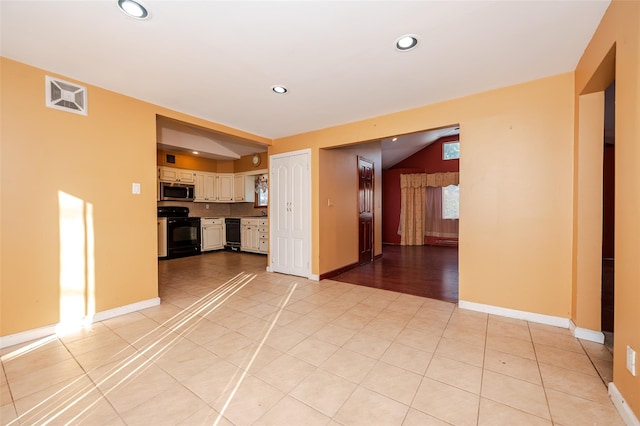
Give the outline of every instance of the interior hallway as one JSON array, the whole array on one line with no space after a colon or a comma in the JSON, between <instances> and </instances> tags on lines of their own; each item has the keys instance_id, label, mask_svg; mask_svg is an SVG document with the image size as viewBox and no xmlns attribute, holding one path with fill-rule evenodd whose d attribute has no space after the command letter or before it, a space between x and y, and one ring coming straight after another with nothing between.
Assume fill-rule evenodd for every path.
<instances>
[{"instance_id":1,"label":"interior hallway","mask_svg":"<svg viewBox=\"0 0 640 426\"><path fill-rule=\"evenodd\" d=\"M611 363L610 354L604 346L577 340L568 330L458 309L455 304L385 290L325 280L319 283L296 277L265 272L265 256L222 252L159 262L161 305L97 323L83 331L2 349L2 424L71 423L122 425L184 425L207 424L232 425L358 425L477 425L517 424L546 425L623 424L593 363Z\"/></svg>"}]
</instances>

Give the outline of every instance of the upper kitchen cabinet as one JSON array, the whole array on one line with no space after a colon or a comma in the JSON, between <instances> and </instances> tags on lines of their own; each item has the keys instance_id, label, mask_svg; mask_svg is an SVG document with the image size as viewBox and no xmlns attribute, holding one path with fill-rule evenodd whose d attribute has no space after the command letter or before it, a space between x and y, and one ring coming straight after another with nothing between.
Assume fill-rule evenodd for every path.
<instances>
[{"instance_id":1,"label":"upper kitchen cabinet","mask_svg":"<svg viewBox=\"0 0 640 426\"><path fill-rule=\"evenodd\" d=\"M239 202L249 202L253 203L255 199L254 176L252 175L236 174L234 180L234 201Z\"/></svg>"},{"instance_id":2,"label":"upper kitchen cabinet","mask_svg":"<svg viewBox=\"0 0 640 426\"><path fill-rule=\"evenodd\" d=\"M217 201L222 202L229 202L233 201L234 195L234 173L229 173L227 174L217 174L216 177L217 181L216 188Z\"/></svg>"},{"instance_id":3,"label":"upper kitchen cabinet","mask_svg":"<svg viewBox=\"0 0 640 426\"><path fill-rule=\"evenodd\" d=\"M171 182L190 183L195 183L195 175L193 170L189 170L181 169L166 167L162 166L163 167L159 167L159 181Z\"/></svg>"},{"instance_id":4,"label":"upper kitchen cabinet","mask_svg":"<svg viewBox=\"0 0 640 426\"><path fill-rule=\"evenodd\" d=\"M211 202L216 201L215 184L216 186L216 174L214 173L206 172L194 171L195 179L195 197L194 201L199 202Z\"/></svg>"}]
</instances>

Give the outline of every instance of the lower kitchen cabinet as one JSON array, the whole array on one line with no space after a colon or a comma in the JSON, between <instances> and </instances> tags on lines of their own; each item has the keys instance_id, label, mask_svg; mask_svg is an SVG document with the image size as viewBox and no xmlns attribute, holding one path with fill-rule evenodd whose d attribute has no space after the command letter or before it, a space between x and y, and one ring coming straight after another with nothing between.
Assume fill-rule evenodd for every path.
<instances>
[{"instance_id":1,"label":"lower kitchen cabinet","mask_svg":"<svg viewBox=\"0 0 640 426\"><path fill-rule=\"evenodd\" d=\"M201 218L201 251L208 251L222 249L224 248L225 240L225 230L224 219L220 218Z\"/></svg>"},{"instance_id":2,"label":"lower kitchen cabinet","mask_svg":"<svg viewBox=\"0 0 640 426\"><path fill-rule=\"evenodd\" d=\"M266 254L268 251L268 219L248 218L241 218L241 250L247 252L262 253Z\"/></svg>"}]
</instances>

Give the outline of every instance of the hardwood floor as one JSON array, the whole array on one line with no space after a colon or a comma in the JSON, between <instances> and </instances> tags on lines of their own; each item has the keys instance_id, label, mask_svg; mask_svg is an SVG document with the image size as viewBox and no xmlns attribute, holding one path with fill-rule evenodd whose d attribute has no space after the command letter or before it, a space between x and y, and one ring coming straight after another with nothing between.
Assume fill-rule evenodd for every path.
<instances>
[{"instance_id":1,"label":"hardwood floor","mask_svg":"<svg viewBox=\"0 0 640 426\"><path fill-rule=\"evenodd\" d=\"M383 245L383 257L371 263L350 270L331 278L332 280L389 290L451 302L458 302L458 247L412 246Z\"/></svg>"}]
</instances>

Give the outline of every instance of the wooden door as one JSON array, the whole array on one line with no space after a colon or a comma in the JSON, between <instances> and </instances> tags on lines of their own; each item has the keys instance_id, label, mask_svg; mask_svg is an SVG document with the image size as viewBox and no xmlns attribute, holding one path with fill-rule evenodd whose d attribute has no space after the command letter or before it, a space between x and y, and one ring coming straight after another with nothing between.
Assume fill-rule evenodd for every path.
<instances>
[{"instance_id":1,"label":"wooden door","mask_svg":"<svg viewBox=\"0 0 640 426\"><path fill-rule=\"evenodd\" d=\"M374 255L374 222L373 218L374 198L374 165L371 161L359 156L358 161L359 190L358 194L359 212L358 224L359 230L359 263L362 264L372 262Z\"/></svg>"}]
</instances>

